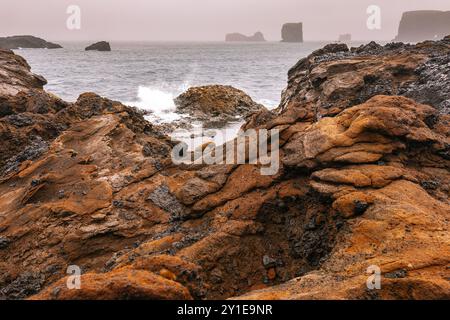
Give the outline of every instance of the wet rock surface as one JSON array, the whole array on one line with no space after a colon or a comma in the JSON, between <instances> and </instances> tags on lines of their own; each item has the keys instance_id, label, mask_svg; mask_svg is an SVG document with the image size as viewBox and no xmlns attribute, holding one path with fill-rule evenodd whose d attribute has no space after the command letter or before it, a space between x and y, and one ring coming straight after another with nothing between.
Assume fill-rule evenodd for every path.
<instances>
[{"instance_id":1,"label":"wet rock surface","mask_svg":"<svg viewBox=\"0 0 450 320\"><path fill-rule=\"evenodd\" d=\"M180 95L174 100L177 108L177 112L187 114L197 121L202 121L206 127L221 127L232 121L236 121L249 116L254 113L265 109L265 107L253 101L247 94L240 90L230 86L214 85L209 86L193 87L189 89L184 93Z\"/></svg>"},{"instance_id":2,"label":"wet rock surface","mask_svg":"<svg viewBox=\"0 0 450 320\"><path fill-rule=\"evenodd\" d=\"M417 80L411 83L407 83L399 89L399 94L407 96L417 101L434 106L443 114L450 114L450 57L448 54L444 55L437 55L418 67L414 71L418 78Z\"/></svg>"},{"instance_id":3,"label":"wet rock surface","mask_svg":"<svg viewBox=\"0 0 450 320\"><path fill-rule=\"evenodd\" d=\"M7 111L0 119L0 133L3 142L0 175L0 295L2 299L291 299L449 299L450 242L448 226L450 214L449 114L441 111L446 89L435 79L443 79L439 70L421 67L443 63L450 50L447 40L413 46L400 44L381 46L372 44L351 51L343 44L328 46L300 61L289 73L289 82L279 109L268 114L263 110L251 116L246 126L280 130L280 170L273 176L261 175L260 166L248 164L174 165L166 152L174 144L136 110L91 93L84 94L74 103L66 103L38 88L32 87L15 95L0 95ZM366 286L368 266L380 267L382 275L382 289L370 293ZM66 269L75 264L82 269L81 290L68 290ZM416 101L407 97L422 84L439 99L427 102L432 93L417 93ZM230 107L219 104L220 108L234 112L237 104ZM27 147L40 152L22 156ZM45 148L34 148L39 141L45 144ZM14 65L17 57L8 55Z\"/></svg>"},{"instance_id":4,"label":"wet rock surface","mask_svg":"<svg viewBox=\"0 0 450 320\"><path fill-rule=\"evenodd\" d=\"M310 113L316 119L335 115L344 109L364 102L377 95L401 95L412 98L417 102L431 105L441 112L447 113L449 80L448 61L448 50L449 44L445 39L434 42L428 41L414 45L399 43L392 43L382 46L374 42L355 48L349 48L344 44L330 44L299 61L289 72L288 85L283 94L280 109L282 111L296 104L309 104L305 111Z\"/></svg>"}]
</instances>

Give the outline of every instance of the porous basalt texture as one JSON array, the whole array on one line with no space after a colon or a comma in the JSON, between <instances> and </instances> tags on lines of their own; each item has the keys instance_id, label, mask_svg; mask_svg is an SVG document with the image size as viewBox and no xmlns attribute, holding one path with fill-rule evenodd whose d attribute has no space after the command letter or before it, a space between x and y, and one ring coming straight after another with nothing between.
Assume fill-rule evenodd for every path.
<instances>
[{"instance_id":1,"label":"porous basalt texture","mask_svg":"<svg viewBox=\"0 0 450 320\"><path fill-rule=\"evenodd\" d=\"M382 46L373 42L350 50L345 44L330 44L299 61L289 72L288 85L283 94L280 108L281 112L287 109L294 110L299 106L313 119L317 120L323 117L336 115L343 110L364 102L377 95L401 95L412 98L417 102L429 104L437 109L442 113L448 113L450 77L448 63L448 50L450 43L446 39L435 42L429 41L413 45L398 43L392 43Z\"/></svg>"},{"instance_id":2,"label":"porous basalt texture","mask_svg":"<svg viewBox=\"0 0 450 320\"><path fill-rule=\"evenodd\" d=\"M442 112L441 99L431 102L411 88L435 81L435 74L423 66L440 63L442 57L449 54L450 44L445 40L409 46L401 44L382 46L373 44L351 50L344 45L330 45L302 60L291 70L281 106L275 113L261 112L253 115L245 127L278 129L280 133L280 169L272 176L261 175L260 164L174 165L169 157L173 144L136 110L93 94L83 94L74 104L67 104L39 89L4 98L11 105L9 114L0 118L9 143L0 173L0 296L7 299L213 299L224 298L277 299L449 299L450 240L448 225L450 216L449 193L449 114ZM80 290L68 289L67 267L78 265L82 271ZM369 266L377 266L381 272L381 290L369 290L366 285ZM448 98L437 80L435 85L428 84L427 95ZM32 146L31 157L23 157L15 136ZM59 127L47 131L40 123L46 119ZM403 97L398 95L400 88L405 88ZM416 101L407 97L414 91ZM38 101L45 101L43 110Z\"/></svg>"},{"instance_id":3,"label":"porous basalt texture","mask_svg":"<svg viewBox=\"0 0 450 320\"><path fill-rule=\"evenodd\" d=\"M206 127L220 127L225 125L229 122L236 121L249 116L254 113L266 110L265 107L255 102L243 91L230 86L216 85L208 85L210 86L192 87L180 95L174 100L177 108L177 112L190 115L195 120L203 122Z\"/></svg>"}]
</instances>

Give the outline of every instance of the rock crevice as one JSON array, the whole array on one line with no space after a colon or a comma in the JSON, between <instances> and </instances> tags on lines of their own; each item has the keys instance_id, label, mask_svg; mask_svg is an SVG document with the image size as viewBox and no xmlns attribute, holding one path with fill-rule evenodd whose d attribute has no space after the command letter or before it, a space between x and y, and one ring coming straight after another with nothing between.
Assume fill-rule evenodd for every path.
<instances>
[{"instance_id":1,"label":"rock crevice","mask_svg":"<svg viewBox=\"0 0 450 320\"><path fill-rule=\"evenodd\" d=\"M449 299L448 269L450 246L448 223L450 216L449 114L446 108L447 95L446 60L450 51L450 43L445 40L414 45L394 44L383 46L373 43L350 50L345 44L329 45L300 60L289 72L289 79L280 107L274 112L258 109L243 127L259 129L280 129L280 170L274 176L262 176L258 165L174 165L169 157L174 143L145 119L140 111L91 93L82 94L75 103L67 103L44 91L23 60L9 52L0 52L0 69L19 79L16 83L1 80L0 109L0 135L2 139L0 165L0 297L7 299L214 299L222 298L269 299L424 299ZM82 267L81 290L68 290L65 284L69 264ZM367 267L377 265L382 271L382 290L367 290ZM232 95L221 99L234 102ZM194 88L191 95L202 97ZM248 101L238 93L238 101Z\"/></svg>"}]
</instances>

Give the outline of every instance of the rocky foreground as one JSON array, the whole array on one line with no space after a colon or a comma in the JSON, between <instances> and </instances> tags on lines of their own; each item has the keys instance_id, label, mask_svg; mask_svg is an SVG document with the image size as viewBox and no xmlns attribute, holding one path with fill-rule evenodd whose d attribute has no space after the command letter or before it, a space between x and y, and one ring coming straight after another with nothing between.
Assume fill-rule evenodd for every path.
<instances>
[{"instance_id":1,"label":"rocky foreground","mask_svg":"<svg viewBox=\"0 0 450 320\"><path fill-rule=\"evenodd\" d=\"M68 103L42 90L43 78L31 74L25 61L9 51L0 51L0 294L3 299L217 299L221 298L270 299L450 299L450 242L449 227L450 143L449 138L450 38L435 42L426 42L416 45L392 44L382 47L374 43L350 50L343 44L326 46L300 61L289 72L289 81L279 108L273 112L262 109L249 119L244 128L279 128L281 169L275 176L263 176L256 165L174 165L170 158L173 142L145 120L139 111L90 93L82 94L76 103ZM82 268L81 290L67 289L67 268L72 264ZM368 266L377 266L381 272L381 289L370 290L366 287Z\"/></svg>"}]
</instances>

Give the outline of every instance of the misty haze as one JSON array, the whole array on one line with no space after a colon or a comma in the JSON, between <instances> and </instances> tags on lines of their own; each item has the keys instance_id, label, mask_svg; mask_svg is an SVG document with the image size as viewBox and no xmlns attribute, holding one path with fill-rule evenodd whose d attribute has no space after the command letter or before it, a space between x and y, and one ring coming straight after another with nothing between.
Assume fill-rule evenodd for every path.
<instances>
[{"instance_id":1,"label":"misty haze","mask_svg":"<svg viewBox=\"0 0 450 320\"><path fill-rule=\"evenodd\" d=\"M194 41L222 41L227 33L240 32L248 35L260 30L271 42L281 40L280 26L287 22L303 22L304 26L305 40L336 40L340 34L351 33L354 40L381 40L390 41L396 36L399 22L403 12L414 10L450 10L449 0L403 0L393 1L345 0L341 1L323 0L203 0L130 0L126 1L112 0L62 0L58 1L48 0L33 1L29 0L2 0L0 14L0 36L27 34L38 36L51 40L81 40ZM82 29L75 31L66 30L66 10L69 5L78 5L82 11ZM368 30L366 26L367 15L366 8L373 4L378 5L383 13L382 29L378 30Z\"/></svg>"}]
</instances>

